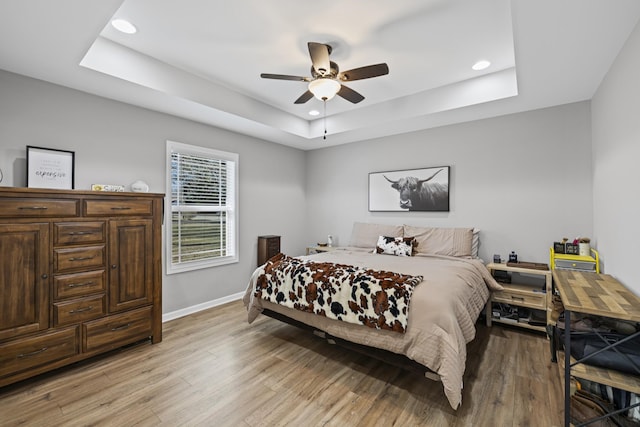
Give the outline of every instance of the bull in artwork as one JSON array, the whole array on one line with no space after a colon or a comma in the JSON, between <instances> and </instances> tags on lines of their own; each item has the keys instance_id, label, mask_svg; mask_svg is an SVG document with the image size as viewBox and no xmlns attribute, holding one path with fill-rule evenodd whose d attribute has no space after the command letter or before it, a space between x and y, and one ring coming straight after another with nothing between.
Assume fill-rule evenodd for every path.
<instances>
[{"instance_id":1,"label":"bull in artwork","mask_svg":"<svg viewBox=\"0 0 640 427\"><path fill-rule=\"evenodd\" d=\"M448 183L436 183L428 182L445 169L440 169L428 178L424 179L419 179L415 177L406 177L395 180L390 179L383 175L385 179L391 183L391 187L398 191L400 195L400 208L412 211L449 211Z\"/></svg>"}]
</instances>

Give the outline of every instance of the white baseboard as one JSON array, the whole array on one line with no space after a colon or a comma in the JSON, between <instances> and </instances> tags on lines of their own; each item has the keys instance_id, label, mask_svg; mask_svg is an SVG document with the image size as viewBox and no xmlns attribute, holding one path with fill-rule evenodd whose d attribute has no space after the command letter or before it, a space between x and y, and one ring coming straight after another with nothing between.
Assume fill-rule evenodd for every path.
<instances>
[{"instance_id":1,"label":"white baseboard","mask_svg":"<svg viewBox=\"0 0 640 427\"><path fill-rule=\"evenodd\" d=\"M245 292L239 292L241 293L234 294L221 298L213 300L182 309L174 311L169 313L163 314L162 319L162 323L172 320L192 314L201 311L224 304L241 299Z\"/></svg>"}]
</instances>

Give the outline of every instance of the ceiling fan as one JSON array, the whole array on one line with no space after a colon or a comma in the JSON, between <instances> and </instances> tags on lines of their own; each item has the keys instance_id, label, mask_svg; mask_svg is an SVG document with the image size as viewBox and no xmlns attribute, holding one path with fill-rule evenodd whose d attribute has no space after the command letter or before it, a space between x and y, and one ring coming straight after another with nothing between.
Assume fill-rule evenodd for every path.
<instances>
[{"instance_id":1,"label":"ceiling fan","mask_svg":"<svg viewBox=\"0 0 640 427\"><path fill-rule=\"evenodd\" d=\"M308 82L308 90L299 97L294 103L299 104L305 103L315 96L319 100L326 101L332 99L336 94L341 97L355 104L364 100L364 96L343 84L345 82L366 79L389 74L389 69L386 63L371 65L340 72L338 65L329 58L333 47L324 43L308 42L308 48L312 63L311 72L311 77L261 73L261 78Z\"/></svg>"}]
</instances>

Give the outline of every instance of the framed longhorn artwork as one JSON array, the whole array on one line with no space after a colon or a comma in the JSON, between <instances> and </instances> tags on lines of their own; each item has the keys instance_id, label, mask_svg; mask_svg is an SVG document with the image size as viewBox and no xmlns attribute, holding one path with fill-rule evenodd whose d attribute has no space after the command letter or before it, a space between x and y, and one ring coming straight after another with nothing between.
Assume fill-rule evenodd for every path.
<instances>
[{"instance_id":1,"label":"framed longhorn artwork","mask_svg":"<svg viewBox=\"0 0 640 427\"><path fill-rule=\"evenodd\" d=\"M449 189L450 167L445 166L418 169L378 172L369 173L369 211L391 211L395 212L410 211L449 212Z\"/></svg>"}]
</instances>

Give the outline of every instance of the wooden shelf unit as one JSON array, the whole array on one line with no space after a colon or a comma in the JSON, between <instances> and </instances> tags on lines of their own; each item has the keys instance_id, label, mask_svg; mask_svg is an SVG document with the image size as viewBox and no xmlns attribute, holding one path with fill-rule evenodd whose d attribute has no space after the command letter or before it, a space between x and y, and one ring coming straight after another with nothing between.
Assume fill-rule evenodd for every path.
<instances>
[{"instance_id":1,"label":"wooden shelf unit","mask_svg":"<svg viewBox=\"0 0 640 427\"><path fill-rule=\"evenodd\" d=\"M590 250L590 256L555 253L553 246L550 249L550 267L552 270L557 269L591 272L600 273L599 252L592 248Z\"/></svg>"},{"instance_id":2,"label":"wooden shelf unit","mask_svg":"<svg viewBox=\"0 0 640 427\"><path fill-rule=\"evenodd\" d=\"M637 376L612 370L589 365L583 363L577 364L575 359L572 356L570 361L572 376L605 385L629 391L640 395L640 376ZM558 357L559 366L565 367L565 357L564 352L559 352Z\"/></svg>"},{"instance_id":3,"label":"wooden shelf unit","mask_svg":"<svg viewBox=\"0 0 640 427\"><path fill-rule=\"evenodd\" d=\"M544 312L548 324L550 313L549 311L551 294L551 272L548 270L543 270L531 268L511 266L503 263L489 263L487 267L492 275L496 271L502 271L527 275L542 276L544 280L544 292L536 285L513 283L500 283L505 290L493 292L486 308L486 318L487 326L491 326L492 322L512 325L542 332L546 332L546 326L532 325L525 322L515 322L508 320L492 317L492 309L493 303L504 303L512 306L521 307L542 311Z\"/></svg>"},{"instance_id":4,"label":"wooden shelf unit","mask_svg":"<svg viewBox=\"0 0 640 427\"><path fill-rule=\"evenodd\" d=\"M575 312L610 318L636 322L640 322L640 299L623 285L610 275L588 272L554 269L553 274L554 284L561 297L565 312L565 331L570 331L571 314ZM640 376L623 373L582 363L578 363L572 358L566 364L566 355L559 353L558 358L564 370L565 404L565 426L570 426L570 380L572 376L640 394ZM565 333L564 344L565 351L570 348L571 333Z\"/></svg>"}]
</instances>

